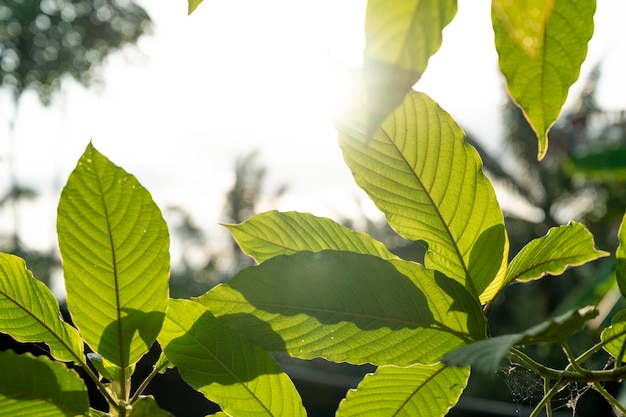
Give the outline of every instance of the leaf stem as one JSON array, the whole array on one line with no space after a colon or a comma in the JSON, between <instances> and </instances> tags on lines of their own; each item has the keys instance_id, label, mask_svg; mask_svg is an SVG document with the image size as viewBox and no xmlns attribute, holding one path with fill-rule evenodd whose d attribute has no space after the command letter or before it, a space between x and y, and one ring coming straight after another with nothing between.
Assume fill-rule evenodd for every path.
<instances>
[{"instance_id":1,"label":"leaf stem","mask_svg":"<svg viewBox=\"0 0 626 417\"><path fill-rule=\"evenodd\" d=\"M563 350L566 355L568 360L575 371L582 375L589 375L591 371L582 368L578 362L578 360L574 355L570 347L564 342L560 344Z\"/></svg>"},{"instance_id":2,"label":"leaf stem","mask_svg":"<svg viewBox=\"0 0 626 417\"><path fill-rule=\"evenodd\" d=\"M163 357L163 353L162 351L161 356L157 362L158 366L154 366L150 374L144 379L131 398L130 397L129 403L131 404L135 402L143 392L151 381L161 370L165 368L169 365L169 361L166 359L161 362L161 357Z\"/></svg>"},{"instance_id":3,"label":"leaf stem","mask_svg":"<svg viewBox=\"0 0 626 417\"><path fill-rule=\"evenodd\" d=\"M550 407L550 402L553 396L560 391L560 390L567 382L559 379L544 395L542 399L537 405L529 417L537 417L544 407L545 407L547 411ZM544 383L550 379L544 378ZM544 389L545 391L545 384Z\"/></svg>"}]
</instances>

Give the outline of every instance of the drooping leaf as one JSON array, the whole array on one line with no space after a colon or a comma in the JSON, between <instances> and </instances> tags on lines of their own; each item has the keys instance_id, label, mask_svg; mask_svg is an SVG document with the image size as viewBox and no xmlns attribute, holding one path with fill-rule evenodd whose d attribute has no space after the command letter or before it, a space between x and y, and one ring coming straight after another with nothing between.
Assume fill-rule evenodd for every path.
<instances>
[{"instance_id":1,"label":"drooping leaf","mask_svg":"<svg viewBox=\"0 0 626 417\"><path fill-rule=\"evenodd\" d=\"M277 363L269 353L252 344L242 336L225 326L200 304L187 300L170 300L168 311L159 340L167 357L177 368L182 378L191 386L219 405L229 415L282 416L305 416L306 414L299 395L288 376L280 370Z\"/></svg>"},{"instance_id":2,"label":"drooping leaf","mask_svg":"<svg viewBox=\"0 0 626 417\"><path fill-rule=\"evenodd\" d=\"M431 365L422 365L418 364L403 368L390 366L379 367L375 373L366 375L359 385L356 390L350 390L344 400L340 403L336 417L401 417L418 416L443 417L457 402L469 378L469 369L449 367L440 363Z\"/></svg>"},{"instance_id":3,"label":"drooping leaf","mask_svg":"<svg viewBox=\"0 0 626 417\"><path fill-rule=\"evenodd\" d=\"M463 132L449 115L424 93L412 92L372 138L367 138L364 119L347 120L340 128L339 141L345 161L352 171L358 185L363 188L386 216L389 223L399 234L408 239L425 241L428 245L425 261L427 267L438 270L459 282L484 303L492 299L502 285L508 256L508 239L505 232L503 216L498 204L493 188L481 169L481 161L475 150L465 142Z\"/></svg>"},{"instance_id":4,"label":"drooping leaf","mask_svg":"<svg viewBox=\"0 0 626 417\"><path fill-rule=\"evenodd\" d=\"M610 149L574 156L563 164L565 169L570 175L581 175L590 180L601 182L622 182L626 181L626 147L623 146L616 149Z\"/></svg>"},{"instance_id":5,"label":"drooping leaf","mask_svg":"<svg viewBox=\"0 0 626 417\"><path fill-rule=\"evenodd\" d=\"M427 269L416 263L399 260L386 261L374 256L340 251L323 251L318 253L300 252L292 255L275 257L259 265L242 270L225 285L217 286L196 300L253 342L268 350L285 352L293 356L307 359L322 357L335 362L386 364L405 366L415 363L434 363L446 352L471 341L485 337L485 319L481 307L460 284L438 272Z\"/></svg>"},{"instance_id":6,"label":"drooping leaf","mask_svg":"<svg viewBox=\"0 0 626 417\"><path fill-rule=\"evenodd\" d=\"M520 106L538 138L538 159L542 159L546 154L548 145L548 131L556 120L566 99L570 87L578 77L581 65L587 55L587 44L594 31L593 17L595 10L595 0L559 0L541 1L533 0L519 1L493 0L492 5L492 19L495 36L495 44L498 52L500 69L506 78L508 91L516 103Z\"/></svg>"},{"instance_id":7,"label":"drooping leaf","mask_svg":"<svg viewBox=\"0 0 626 417\"><path fill-rule=\"evenodd\" d=\"M595 249L593 236L584 225L573 221L567 225L551 228L545 236L535 239L527 244L514 258L507 269L505 282L508 283L514 280L527 281L541 278L544 274L558 275L564 272L568 267L581 265L601 257L609 256L609 253Z\"/></svg>"},{"instance_id":8,"label":"drooping leaf","mask_svg":"<svg viewBox=\"0 0 626 417\"><path fill-rule=\"evenodd\" d=\"M167 227L158 208L149 194L134 177L112 163L90 143L64 187L58 209L58 227L59 244L64 266L68 308L84 340L104 358L123 369L137 362L155 341L163 321L168 298L169 254L169 239Z\"/></svg>"},{"instance_id":9,"label":"drooping leaf","mask_svg":"<svg viewBox=\"0 0 626 417\"><path fill-rule=\"evenodd\" d=\"M258 214L241 224L226 226L245 253L253 257L259 263L278 255L287 255L303 250L315 252L327 249L344 250L378 256L385 259L396 258L383 244L375 240L367 234L355 232L327 218L314 216L308 213L270 211Z\"/></svg>"},{"instance_id":10,"label":"drooping leaf","mask_svg":"<svg viewBox=\"0 0 626 417\"><path fill-rule=\"evenodd\" d=\"M191 15L202 2L204 0L188 0L188 15Z\"/></svg>"},{"instance_id":11,"label":"drooping leaf","mask_svg":"<svg viewBox=\"0 0 626 417\"><path fill-rule=\"evenodd\" d=\"M603 348L614 357L623 362L625 358L626 354L626 310L622 310L615 314L611 322L611 326L604 329L601 334L601 340L606 343Z\"/></svg>"},{"instance_id":12,"label":"drooping leaf","mask_svg":"<svg viewBox=\"0 0 626 417\"><path fill-rule=\"evenodd\" d=\"M10 254L0 253L0 332L9 334L19 342L44 342L49 346L52 356L58 360L79 363L83 362L83 343L76 329L61 319L58 301L48 288L41 282L34 278L22 259Z\"/></svg>"},{"instance_id":13,"label":"drooping leaf","mask_svg":"<svg viewBox=\"0 0 626 417\"><path fill-rule=\"evenodd\" d=\"M367 101L367 133L371 136L402 101L411 88L421 77L427 66L429 58L441 47L443 28L452 21L457 11L457 0L369 0L367 3L365 25L366 45L364 50L363 69Z\"/></svg>"},{"instance_id":14,"label":"drooping leaf","mask_svg":"<svg viewBox=\"0 0 626 417\"><path fill-rule=\"evenodd\" d=\"M124 374L120 367L103 358L100 354L91 352L87 354L91 364L95 367L99 374L110 381L120 381L126 375L132 375L134 372L134 365L128 368Z\"/></svg>"},{"instance_id":15,"label":"drooping leaf","mask_svg":"<svg viewBox=\"0 0 626 417\"><path fill-rule=\"evenodd\" d=\"M616 269L616 279L621 293L623 297L626 297L626 225L626 214L625 214L619 229L618 234L619 244L616 253L617 262Z\"/></svg>"},{"instance_id":16,"label":"drooping leaf","mask_svg":"<svg viewBox=\"0 0 626 417\"><path fill-rule=\"evenodd\" d=\"M547 320L520 333L499 336L475 342L461 347L444 355L441 361L448 365L461 367L470 366L475 370L487 373L495 372L509 350L516 345L525 345L543 342L563 342L582 329L584 325L598 315L598 310L594 307L589 306L578 310L573 310L551 319Z\"/></svg>"},{"instance_id":17,"label":"drooping leaf","mask_svg":"<svg viewBox=\"0 0 626 417\"><path fill-rule=\"evenodd\" d=\"M34 357L29 354L18 355L11 350L0 352L0 416L35 416L58 417L71 417L85 415L89 412L89 402L86 385L76 372L67 368L64 364L52 361L44 356Z\"/></svg>"},{"instance_id":18,"label":"drooping leaf","mask_svg":"<svg viewBox=\"0 0 626 417\"><path fill-rule=\"evenodd\" d=\"M128 416L129 417L175 417L171 413L165 410L160 408L155 400L152 396L141 396L137 401L132 404L132 409Z\"/></svg>"}]
</instances>

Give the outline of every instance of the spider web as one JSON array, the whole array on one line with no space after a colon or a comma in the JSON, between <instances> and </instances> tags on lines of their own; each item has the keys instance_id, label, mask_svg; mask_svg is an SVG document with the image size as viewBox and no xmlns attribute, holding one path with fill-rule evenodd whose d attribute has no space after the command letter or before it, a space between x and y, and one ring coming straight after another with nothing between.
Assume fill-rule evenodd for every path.
<instances>
[{"instance_id":1,"label":"spider web","mask_svg":"<svg viewBox=\"0 0 626 417\"><path fill-rule=\"evenodd\" d=\"M529 415L533 408L540 402L544 395L544 381L542 377L515 363L509 361L509 364L500 368L497 373L498 377L503 380L511 393L512 401L517 405L517 414L521 416L525 416ZM551 407L553 411L561 410L560 414L553 414L563 416L567 415L576 416L576 407L579 399L592 387L586 383L568 383L563 387L551 399Z\"/></svg>"}]
</instances>

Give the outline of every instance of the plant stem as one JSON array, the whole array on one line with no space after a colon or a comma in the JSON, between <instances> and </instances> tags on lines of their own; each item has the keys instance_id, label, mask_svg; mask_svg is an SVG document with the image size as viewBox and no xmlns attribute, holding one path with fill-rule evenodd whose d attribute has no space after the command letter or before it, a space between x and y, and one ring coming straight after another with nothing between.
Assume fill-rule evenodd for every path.
<instances>
[{"instance_id":1,"label":"plant stem","mask_svg":"<svg viewBox=\"0 0 626 417\"><path fill-rule=\"evenodd\" d=\"M154 366L150 374L144 379L131 398L130 397L129 403L131 404L135 402L143 392L148 385L151 381L162 369L167 367L170 362L166 360L158 366ZM160 357L157 363L162 359ZM163 353L160 354L163 355Z\"/></svg>"},{"instance_id":2,"label":"plant stem","mask_svg":"<svg viewBox=\"0 0 626 417\"><path fill-rule=\"evenodd\" d=\"M614 397L604 388L600 382L596 381L593 384L595 389L616 409L623 415L626 415L626 408Z\"/></svg>"},{"instance_id":3,"label":"plant stem","mask_svg":"<svg viewBox=\"0 0 626 417\"><path fill-rule=\"evenodd\" d=\"M548 395L550 391L550 379L548 378L544 378L544 397ZM552 411L551 406L549 400L546 406L546 417L552 417Z\"/></svg>"},{"instance_id":4,"label":"plant stem","mask_svg":"<svg viewBox=\"0 0 626 417\"><path fill-rule=\"evenodd\" d=\"M550 406L550 402L552 398L566 383L565 381L559 380L544 394L544 396L542 399L537 405L529 417L537 417L544 407L549 408ZM548 380L546 377L544 381Z\"/></svg>"},{"instance_id":5,"label":"plant stem","mask_svg":"<svg viewBox=\"0 0 626 417\"><path fill-rule=\"evenodd\" d=\"M570 347L564 342L561 345L561 346L566 355L568 360L575 371L582 375L588 375L591 371L585 369L580 366Z\"/></svg>"}]
</instances>

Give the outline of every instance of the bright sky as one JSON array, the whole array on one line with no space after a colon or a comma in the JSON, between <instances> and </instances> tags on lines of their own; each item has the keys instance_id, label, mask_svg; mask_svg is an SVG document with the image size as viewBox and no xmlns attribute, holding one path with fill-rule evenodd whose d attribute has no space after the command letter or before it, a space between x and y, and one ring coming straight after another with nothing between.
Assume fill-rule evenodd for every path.
<instances>
[{"instance_id":1,"label":"bright sky","mask_svg":"<svg viewBox=\"0 0 626 417\"><path fill-rule=\"evenodd\" d=\"M87 91L71 82L66 84L65 95L50 108L41 108L33 94L25 96L18 116L14 140L14 156L19 180L43 193L40 203L28 206L21 217L21 229L28 244L47 247L55 240L55 214L60 190L90 139L101 152L136 176L147 187L162 210L172 203L186 207L209 233L216 233L225 191L230 187L235 157L260 147L260 161L270 169L266 191L270 193L283 183L290 187L278 207L283 210L299 210L332 217L355 214L357 197L365 201L343 162L330 121L332 107L340 101L341 79L336 63L357 65L362 47L363 0L207 0L188 18L186 0L148 1L140 1L155 21L155 34L139 42L140 56L130 51L112 58L105 71L106 89L100 93ZM502 78L497 69L488 0L459 0L459 14L445 31L443 47L431 60L430 67L415 88L428 93L467 130L497 147L500 125L499 105L502 101ZM622 17L626 16L626 1L599 0L596 31L583 75L603 56L610 60L606 76L613 84L602 89L601 104L613 108L626 108L626 88L624 84L626 40ZM6 93L0 93L0 169L4 176L11 102ZM0 225L9 220L0 216Z\"/></svg>"}]
</instances>

